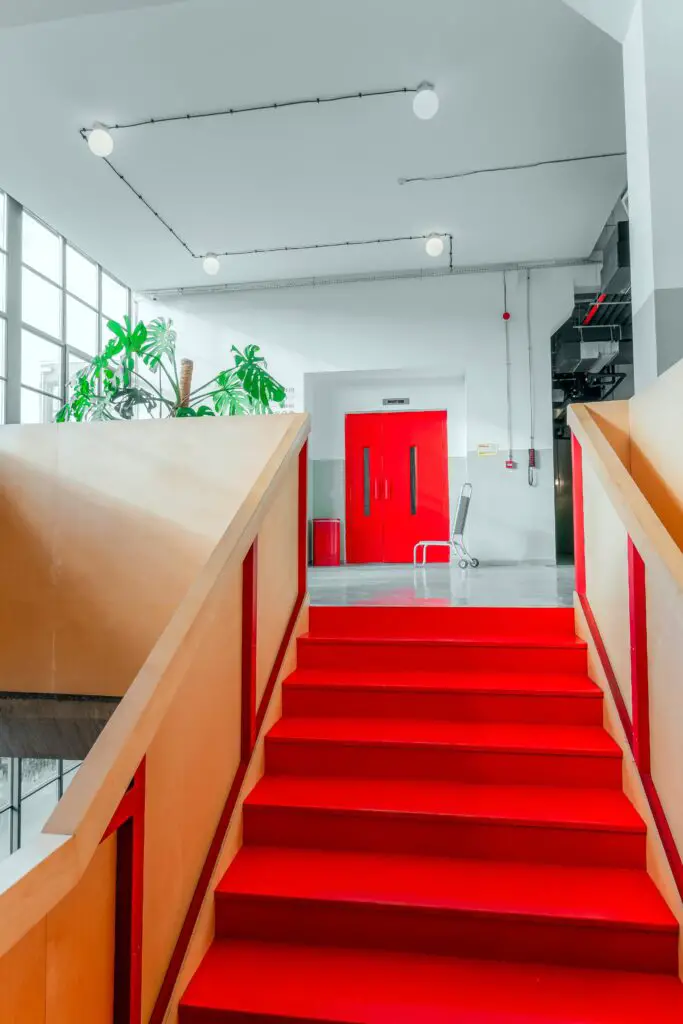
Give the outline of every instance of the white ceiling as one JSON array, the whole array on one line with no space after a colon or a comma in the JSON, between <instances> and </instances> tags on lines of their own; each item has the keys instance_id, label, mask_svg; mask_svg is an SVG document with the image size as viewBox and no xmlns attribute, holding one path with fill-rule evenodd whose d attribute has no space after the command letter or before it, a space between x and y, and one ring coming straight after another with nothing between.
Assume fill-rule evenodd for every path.
<instances>
[{"instance_id":1,"label":"white ceiling","mask_svg":"<svg viewBox=\"0 0 683 1024\"><path fill-rule=\"evenodd\" d=\"M625 161L621 158L400 187L397 178L621 150L625 149L620 46L559 0L347 0L342 4L309 0L195 0L171 3L157 4L0 30L0 91L13 99L0 109L0 185L138 290L209 283L201 268L102 162L92 156L78 134L80 126L312 96L416 85L425 78L436 82L442 109L431 123L413 117L409 98L394 97L139 128L116 133L115 164L198 253L443 231L454 234L456 264L491 263L588 255L625 182ZM224 259L218 281L236 281L436 266L418 242L389 246ZM86 0L34 0L33 8L77 14ZM96 9L132 7L136 0L98 0Z\"/></svg>"},{"instance_id":2,"label":"white ceiling","mask_svg":"<svg viewBox=\"0 0 683 1024\"><path fill-rule=\"evenodd\" d=\"M635 0L564 0L568 5L597 26L617 40L623 42L628 29L635 5Z\"/></svg>"},{"instance_id":3,"label":"white ceiling","mask_svg":"<svg viewBox=\"0 0 683 1024\"><path fill-rule=\"evenodd\" d=\"M0 0L0 27L11 27L28 24L107 12L167 4L182 1L180 0Z\"/></svg>"}]
</instances>

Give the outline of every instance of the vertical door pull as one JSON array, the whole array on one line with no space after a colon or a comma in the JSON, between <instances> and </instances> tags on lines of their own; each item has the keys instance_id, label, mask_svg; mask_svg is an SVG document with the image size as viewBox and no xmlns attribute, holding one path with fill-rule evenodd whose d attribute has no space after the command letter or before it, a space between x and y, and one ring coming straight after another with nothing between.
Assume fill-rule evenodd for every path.
<instances>
[{"instance_id":1,"label":"vertical door pull","mask_svg":"<svg viewBox=\"0 0 683 1024\"><path fill-rule=\"evenodd\" d=\"M410 451L410 509L411 515L417 515L417 446L411 446Z\"/></svg>"},{"instance_id":2,"label":"vertical door pull","mask_svg":"<svg viewBox=\"0 0 683 1024\"><path fill-rule=\"evenodd\" d=\"M370 503L370 448L366 446L363 450L363 507L365 516L370 516L371 512Z\"/></svg>"}]
</instances>

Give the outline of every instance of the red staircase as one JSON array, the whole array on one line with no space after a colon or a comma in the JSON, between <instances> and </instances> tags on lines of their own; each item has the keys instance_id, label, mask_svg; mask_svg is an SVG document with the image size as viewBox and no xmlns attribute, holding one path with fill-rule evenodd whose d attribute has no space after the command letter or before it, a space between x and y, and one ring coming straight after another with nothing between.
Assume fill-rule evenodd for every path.
<instances>
[{"instance_id":1,"label":"red staircase","mask_svg":"<svg viewBox=\"0 0 683 1024\"><path fill-rule=\"evenodd\" d=\"M363 608L311 610L311 633L299 640L298 669L283 685L283 716L266 737L266 774L244 804L244 845L216 891L216 939L184 995L180 1024L228 1022L328 1022L338 1024L516 1024L522 1023L665 1024L683 1022L683 988L678 979L678 924L645 870L645 826L621 789L621 750L602 728L602 691L586 677L586 649L575 637L571 610Z\"/></svg>"}]
</instances>

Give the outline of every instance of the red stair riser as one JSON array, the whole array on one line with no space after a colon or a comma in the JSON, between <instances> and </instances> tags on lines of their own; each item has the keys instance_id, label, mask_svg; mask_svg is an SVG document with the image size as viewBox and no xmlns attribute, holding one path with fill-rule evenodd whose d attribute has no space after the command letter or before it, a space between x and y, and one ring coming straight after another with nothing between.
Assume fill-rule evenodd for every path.
<instances>
[{"instance_id":1,"label":"red stair riser","mask_svg":"<svg viewBox=\"0 0 683 1024\"><path fill-rule=\"evenodd\" d=\"M431 691L426 689L338 687L284 683L283 692L283 715L294 717L334 717L434 719L439 720L595 725L603 723L603 695L498 694L489 692Z\"/></svg>"},{"instance_id":2,"label":"red stair riser","mask_svg":"<svg viewBox=\"0 0 683 1024\"><path fill-rule=\"evenodd\" d=\"M478 636L532 636L541 640L551 637L575 639L574 609L483 608L473 607L460 608L444 607L315 607L310 608L310 633L319 636L382 636L446 638Z\"/></svg>"},{"instance_id":3,"label":"red stair riser","mask_svg":"<svg viewBox=\"0 0 683 1024\"><path fill-rule=\"evenodd\" d=\"M178 1024L339 1024L338 1020L326 1019L318 1016L314 1020L310 1017L294 1017L289 1015L252 1013L248 1011L185 1007L181 1005L179 1009Z\"/></svg>"},{"instance_id":4,"label":"red stair riser","mask_svg":"<svg viewBox=\"0 0 683 1024\"><path fill-rule=\"evenodd\" d=\"M419 643L375 644L371 642L348 643L333 641L309 641L306 637L298 640L298 667L305 669L384 671L419 671L538 672L568 674L585 674L587 670L587 653L582 647L520 647L492 645L474 646L453 644Z\"/></svg>"},{"instance_id":5,"label":"red stair riser","mask_svg":"<svg viewBox=\"0 0 683 1024\"><path fill-rule=\"evenodd\" d=\"M342 812L324 809L253 805L246 802L244 809L244 843L262 846L285 846L442 856L457 858L636 868L645 868L646 833L599 829L455 818L444 815L429 816L366 812Z\"/></svg>"},{"instance_id":6,"label":"red stair riser","mask_svg":"<svg viewBox=\"0 0 683 1024\"><path fill-rule=\"evenodd\" d=\"M361 743L348 744L326 741L281 739L271 736L266 736L266 771L273 774L459 780L473 783L520 784L598 788L622 788L622 766L620 757L594 755L580 752L568 754L496 751L432 745L382 744Z\"/></svg>"},{"instance_id":7,"label":"red stair riser","mask_svg":"<svg viewBox=\"0 0 683 1024\"><path fill-rule=\"evenodd\" d=\"M554 918L532 920L519 916L436 908L284 898L218 892L216 900L216 934L220 936L329 945L358 946L476 958L487 958L674 974L678 973L678 937L675 930L648 930L607 923L594 924Z\"/></svg>"},{"instance_id":8,"label":"red stair riser","mask_svg":"<svg viewBox=\"0 0 683 1024\"><path fill-rule=\"evenodd\" d=\"M340 1024L339 1018L326 1018L318 1015L314 1018L277 1014L252 1013L247 1010L232 1010L186 1007L181 1005L179 1009L178 1024Z\"/></svg>"}]
</instances>

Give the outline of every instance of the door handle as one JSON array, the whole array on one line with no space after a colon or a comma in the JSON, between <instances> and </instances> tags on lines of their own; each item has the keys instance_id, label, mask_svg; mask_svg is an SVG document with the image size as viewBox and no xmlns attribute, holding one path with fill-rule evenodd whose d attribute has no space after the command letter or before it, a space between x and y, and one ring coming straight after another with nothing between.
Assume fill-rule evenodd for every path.
<instances>
[{"instance_id":1,"label":"door handle","mask_svg":"<svg viewBox=\"0 0 683 1024\"><path fill-rule=\"evenodd\" d=\"M384 500L389 500L390 494L389 482L387 478L384 481Z\"/></svg>"},{"instance_id":2,"label":"door handle","mask_svg":"<svg viewBox=\"0 0 683 1024\"><path fill-rule=\"evenodd\" d=\"M373 485L373 497L375 501L379 500L379 483L376 478Z\"/></svg>"}]
</instances>

